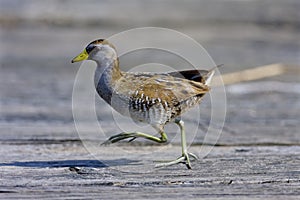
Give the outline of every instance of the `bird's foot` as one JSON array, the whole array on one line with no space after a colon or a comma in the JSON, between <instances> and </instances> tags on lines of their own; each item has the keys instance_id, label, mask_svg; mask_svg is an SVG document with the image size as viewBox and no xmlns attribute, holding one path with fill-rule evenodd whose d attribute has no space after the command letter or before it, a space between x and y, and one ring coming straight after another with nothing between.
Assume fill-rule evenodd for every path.
<instances>
[{"instance_id":1,"label":"bird's foot","mask_svg":"<svg viewBox=\"0 0 300 200\"><path fill-rule=\"evenodd\" d=\"M159 143L163 143L167 141L167 139L163 134L161 138L159 138L145 133L139 132L134 132L128 133L124 132L119 134L118 134L111 137L106 141L103 143L101 144L103 145L107 145L113 143L115 143L122 140L126 139L130 139L129 142L133 141L134 140L139 137L151 140Z\"/></svg>"},{"instance_id":2,"label":"bird's foot","mask_svg":"<svg viewBox=\"0 0 300 200\"><path fill-rule=\"evenodd\" d=\"M158 164L155 165L156 168L171 166L177 164L181 163L185 164L188 169L191 169L190 158L189 156L191 156L193 159L198 160L198 157L194 154L190 153L186 152L188 153L183 153L182 156L173 161L166 162Z\"/></svg>"}]
</instances>

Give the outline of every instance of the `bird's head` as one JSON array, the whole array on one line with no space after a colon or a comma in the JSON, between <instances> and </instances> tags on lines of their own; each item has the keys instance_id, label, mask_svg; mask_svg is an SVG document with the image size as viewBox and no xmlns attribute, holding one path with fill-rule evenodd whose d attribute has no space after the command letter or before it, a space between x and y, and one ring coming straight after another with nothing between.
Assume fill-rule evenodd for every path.
<instances>
[{"instance_id":1,"label":"bird's head","mask_svg":"<svg viewBox=\"0 0 300 200\"><path fill-rule=\"evenodd\" d=\"M87 45L87 47L78 55L71 61L72 63L79 62L85 60L93 60L97 62L101 62L104 59L113 59L113 60L117 59L117 54L114 46L104 39L99 39L97 40L96 40Z\"/></svg>"}]
</instances>

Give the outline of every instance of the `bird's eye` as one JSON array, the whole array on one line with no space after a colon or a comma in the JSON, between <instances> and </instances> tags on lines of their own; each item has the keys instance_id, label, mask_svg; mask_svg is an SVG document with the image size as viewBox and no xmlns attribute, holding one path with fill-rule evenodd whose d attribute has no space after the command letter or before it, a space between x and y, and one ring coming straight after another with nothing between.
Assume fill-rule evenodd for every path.
<instances>
[{"instance_id":1,"label":"bird's eye","mask_svg":"<svg viewBox=\"0 0 300 200\"><path fill-rule=\"evenodd\" d=\"M87 53L89 53L96 47L93 45L88 45L86 48Z\"/></svg>"}]
</instances>

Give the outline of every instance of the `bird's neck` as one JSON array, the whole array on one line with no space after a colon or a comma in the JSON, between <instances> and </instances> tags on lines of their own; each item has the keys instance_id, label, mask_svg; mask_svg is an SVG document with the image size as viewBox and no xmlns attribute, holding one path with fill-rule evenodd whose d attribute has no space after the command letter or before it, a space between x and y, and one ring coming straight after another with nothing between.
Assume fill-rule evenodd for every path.
<instances>
[{"instance_id":1,"label":"bird's neck","mask_svg":"<svg viewBox=\"0 0 300 200\"><path fill-rule=\"evenodd\" d=\"M97 67L95 72L94 81L96 89L98 93L106 102L110 104L111 100L111 97L113 93L113 89L118 80L122 77L122 73L119 68L119 62L117 57L116 56L110 57L112 56L105 56L100 59L102 60L95 60L97 63Z\"/></svg>"}]
</instances>

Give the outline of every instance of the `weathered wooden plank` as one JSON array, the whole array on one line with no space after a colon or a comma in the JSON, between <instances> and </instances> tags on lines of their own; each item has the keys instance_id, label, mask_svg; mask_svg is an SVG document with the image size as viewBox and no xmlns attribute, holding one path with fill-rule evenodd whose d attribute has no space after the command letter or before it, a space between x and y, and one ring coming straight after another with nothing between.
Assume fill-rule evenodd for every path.
<instances>
[{"instance_id":1,"label":"weathered wooden plank","mask_svg":"<svg viewBox=\"0 0 300 200\"><path fill-rule=\"evenodd\" d=\"M123 143L111 146L99 146L101 142L109 136L119 132L122 127L131 126L128 120L118 118L118 125L114 122L109 109L104 109L105 105L97 99L96 106L101 125L107 135L99 137L99 131L91 127L91 121L82 122L84 128L89 134L84 144L75 130L72 113L72 90L78 66L71 66L70 61L87 42L98 37L107 37L135 26L160 26L172 28L187 34L205 46L217 64L226 64L220 71L224 74L271 63L289 63L299 65L299 0L281 1L233 1L222 4L222 8L213 13L214 8L219 8L220 1L201 1L201 7L198 1L185 2L181 1L163 2L172 10L177 10L176 16L168 12L158 3L138 3L134 1L120 2L111 4L103 1L81 4L71 1L52 1L46 2L28 1L15 3L9 0L2 0L0 8L1 39L0 56L1 60L0 91L0 199L140 199L144 198L153 199L253 199L257 198L270 199L300 199L300 145L299 128L300 121L299 68L288 68L287 74L265 79L260 82L232 85L225 88L227 96L227 116L222 134L213 148L208 140L207 145L202 146L210 119L211 108L208 96L200 107L200 121L195 120L195 115L190 113L184 116L189 141L194 143L190 150L201 157L200 161L192 163L193 169L187 171L183 165L154 170L154 161L174 158L181 153L178 127L170 125L167 130L171 143L165 146L155 145L139 140L129 144ZM146 62L166 63L175 68L185 67L187 63L181 59L174 59L174 55L165 55L158 51L140 51L120 57L121 65L126 70ZM125 13L111 15L111 10L120 10L120 6ZM138 129L153 133L153 131L141 125ZM83 103L81 110L84 115L88 107ZM260 73L266 77L270 75L264 68ZM277 74L282 72L279 66ZM250 74L252 79L258 78ZM206 152L210 154L202 158Z\"/></svg>"},{"instance_id":2,"label":"weathered wooden plank","mask_svg":"<svg viewBox=\"0 0 300 200\"><path fill-rule=\"evenodd\" d=\"M276 146L268 147L214 147L209 156L197 162L193 162L193 170L187 170L181 165L160 169L152 169L146 174L140 169L149 169L141 157L139 162L131 164L126 157L131 157L124 154L124 150L110 154L117 147L106 147L101 149L102 156L107 159L104 163L119 163L108 168L87 153L83 147L77 144L70 143L68 144L19 145L1 144L1 150L2 160L0 164L1 176L0 195L4 198L36 198L40 197L59 198L93 198L97 197L114 199L123 198L138 198L149 197L157 199L162 198L189 198L194 199L202 197L215 198L238 198L245 199L257 197L272 198L295 198L299 195L300 181L300 146L280 147ZM180 151L180 147L173 146L168 149L168 157L175 157ZM131 167L122 168L122 164L128 165L140 171L125 172L116 169L127 170ZM152 154L152 159L164 159L159 152ZM155 152L157 146L148 146L148 150ZM126 149L132 151L139 147L126 146ZM190 150L195 153L200 147L194 146Z\"/></svg>"}]
</instances>

